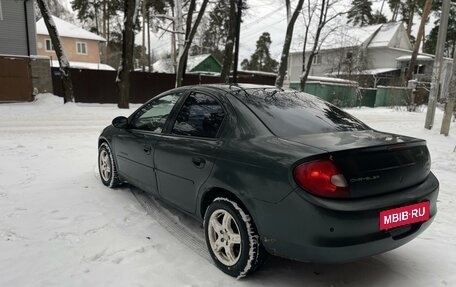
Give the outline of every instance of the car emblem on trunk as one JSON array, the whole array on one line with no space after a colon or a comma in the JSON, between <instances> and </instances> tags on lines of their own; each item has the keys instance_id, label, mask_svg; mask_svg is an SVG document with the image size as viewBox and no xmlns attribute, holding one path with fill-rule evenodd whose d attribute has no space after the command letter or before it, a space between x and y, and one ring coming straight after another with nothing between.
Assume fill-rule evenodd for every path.
<instances>
[{"instance_id":1,"label":"car emblem on trunk","mask_svg":"<svg viewBox=\"0 0 456 287\"><path fill-rule=\"evenodd\" d=\"M378 175L373 175L375 176L362 177L358 178L354 178L350 179L351 184L352 183L364 181L370 181L379 179L381 177Z\"/></svg>"}]
</instances>

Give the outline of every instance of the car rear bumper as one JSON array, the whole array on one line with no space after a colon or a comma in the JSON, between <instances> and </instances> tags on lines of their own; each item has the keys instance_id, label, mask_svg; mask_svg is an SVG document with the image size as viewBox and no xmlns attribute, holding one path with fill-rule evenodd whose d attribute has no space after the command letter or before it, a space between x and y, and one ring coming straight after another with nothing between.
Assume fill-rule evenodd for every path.
<instances>
[{"instance_id":1,"label":"car rear bumper","mask_svg":"<svg viewBox=\"0 0 456 287\"><path fill-rule=\"evenodd\" d=\"M439 187L437 179L431 174L426 181L417 186L398 192L370 198L351 200L338 200L317 198L299 190L294 191L278 204L257 203L257 211L262 214L256 217L257 224L264 246L271 254L300 261L325 263L346 262L392 250L408 242L417 236L429 226L435 217L437 210L436 205ZM380 211L419 202L430 201L430 219L427 221L399 227L386 231L381 231L379 227L379 215Z\"/></svg>"}]
</instances>

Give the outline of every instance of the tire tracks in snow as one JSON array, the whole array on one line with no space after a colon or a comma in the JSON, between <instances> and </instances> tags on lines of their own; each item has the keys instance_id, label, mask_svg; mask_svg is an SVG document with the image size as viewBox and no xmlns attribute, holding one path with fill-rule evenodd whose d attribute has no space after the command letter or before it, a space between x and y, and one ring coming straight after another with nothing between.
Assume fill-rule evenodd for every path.
<instances>
[{"instance_id":1,"label":"tire tracks in snow","mask_svg":"<svg viewBox=\"0 0 456 287\"><path fill-rule=\"evenodd\" d=\"M129 189L141 205L146 211L153 218L174 237L180 242L189 248L194 252L205 259L212 264L212 260L207 249L203 234L203 229L193 230L196 228L190 224L194 224L194 220L177 210L171 208L167 208L150 195L143 191L131 186ZM180 220L177 215L182 215L185 220ZM187 221L189 222L182 222Z\"/></svg>"}]
</instances>

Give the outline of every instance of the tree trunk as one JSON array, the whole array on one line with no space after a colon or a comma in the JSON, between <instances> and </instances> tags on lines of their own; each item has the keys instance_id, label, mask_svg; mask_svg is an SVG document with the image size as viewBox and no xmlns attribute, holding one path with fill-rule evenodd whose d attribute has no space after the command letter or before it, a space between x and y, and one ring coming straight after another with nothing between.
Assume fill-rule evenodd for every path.
<instances>
[{"instance_id":1,"label":"tree trunk","mask_svg":"<svg viewBox=\"0 0 456 287\"><path fill-rule=\"evenodd\" d=\"M178 63L176 75L176 87L178 87L182 86L183 78L183 76L185 72L184 68L186 64L188 53L189 50L195 34L203 15L208 2L208 0L203 0L202 4L195 22L191 29L190 33L189 34L188 39L186 39L182 54L181 55L178 60Z\"/></svg>"},{"instance_id":2,"label":"tree trunk","mask_svg":"<svg viewBox=\"0 0 456 287\"><path fill-rule=\"evenodd\" d=\"M148 44L148 71L151 72L152 72L151 55L152 55L150 39L151 32L150 31L150 11L148 10L146 14L147 14L147 27L148 35L147 40Z\"/></svg>"},{"instance_id":3,"label":"tree trunk","mask_svg":"<svg viewBox=\"0 0 456 287\"><path fill-rule=\"evenodd\" d=\"M136 0L124 0L124 27L122 33L122 55L120 67L119 67L116 80L116 89L118 100L118 108L129 108L129 100L130 78L130 72L133 68L134 32L134 17L136 8Z\"/></svg>"},{"instance_id":4,"label":"tree trunk","mask_svg":"<svg viewBox=\"0 0 456 287\"><path fill-rule=\"evenodd\" d=\"M327 11L327 0L322 0L321 8L319 18L319 25L318 25L314 40L314 44L308 60L306 65L305 66L305 70L303 70L303 74L301 78L301 87L304 91L304 87L310 72L310 70L314 56L317 54L316 51L317 50L319 41L320 35L325 23L325 19ZM303 53L303 61L305 61L305 56ZM304 63L303 66L304 68Z\"/></svg>"},{"instance_id":5,"label":"tree trunk","mask_svg":"<svg viewBox=\"0 0 456 287\"><path fill-rule=\"evenodd\" d=\"M302 52L302 66L301 73L299 77L300 81L300 91L304 91L305 87L305 82L304 82L301 80L302 76L306 70L306 66L305 57L307 44L309 32L309 28L313 17L313 13L311 13L310 0L308 0L307 4L308 6L307 8L308 12L308 16L305 34L304 35L304 40Z\"/></svg>"},{"instance_id":6,"label":"tree trunk","mask_svg":"<svg viewBox=\"0 0 456 287\"><path fill-rule=\"evenodd\" d=\"M73 88L70 73L70 67L69 62L64 52L57 29L49 11L47 4L44 0L36 0L46 26L53 46L59 62L60 71L62 75L64 92L64 103L70 102L74 102Z\"/></svg>"},{"instance_id":7,"label":"tree trunk","mask_svg":"<svg viewBox=\"0 0 456 287\"><path fill-rule=\"evenodd\" d=\"M440 133L446 135L444 136L448 136L449 134L451 119L454 112L456 97L456 51L453 56L453 67L452 76L450 84L450 89L447 103L446 105L444 114L441 127Z\"/></svg>"},{"instance_id":8,"label":"tree trunk","mask_svg":"<svg viewBox=\"0 0 456 287\"><path fill-rule=\"evenodd\" d=\"M413 25L414 16L416 7L415 0L414 2L413 0L409 2L411 3L410 6L409 17L407 25L407 27L406 31L409 38L410 38L411 34L411 30Z\"/></svg>"},{"instance_id":9,"label":"tree trunk","mask_svg":"<svg viewBox=\"0 0 456 287\"><path fill-rule=\"evenodd\" d=\"M146 57L146 48L145 50L146 44L146 1L144 0L142 2L142 7L141 11L142 17L142 53L141 57L142 70L144 73L145 69L146 63L144 58Z\"/></svg>"},{"instance_id":10,"label":"tree trunk","mask_svg":"<svg viewBox=\"0 0 456 287\"><path fill-rule=\"evenodd\" d=\"M287 21L287 25L290 21L291 17L291 5L290 0L285 0L286 11Z\"/></svg>"},{"instance_id":11,"label":"tree trunk","mask_svg":"<svg viewBox=\"0 0 456 287\"><path fill-rule=\"evenodd\" d=\"M236 32L236 5L235 0L230 0L230 15L229 30L225 47L222 70L221 73L221 81L225 83L230 83L230 73L232 65L233 59L233 53L234 43Z\"/></svg>"},{"instance_id":12,"label":"tree trunk","mask_svg":"<svg viewBox=\"0 0 456 287\"><path fill-rule=\"evenodd\" d=\"M288 22L282 53L277 77L275 83L275 87L282 88L285 76L288 66L288 60L289 52L293 34L294 26L297 18L302 8L304 0L299 0L296 8Z\"/></svg>"},{"instance_id":13,"label":"tree trunk","mask_svg":"<svg viewBox=\"0 0 456 287\"><path fill-rule=\"evenodd\" d=\"M188 13L186 21L185 42L187 42L189 38L191 32L191 28L193 16L196 6L196 0L191 0L188 11ZM183 61L183 65L182 82L183 83L185 76L187 65L188 53L184 56L182 58L181 56L179 61Z\"/></svg>"},{"instance_id":14,"label":"tree trunk","mask_svg":"<svg viewBox=\"0 0 456 287\"><path fill-rule=\"evenodd\" d=\"M426 0L419 28L414 48L405 79L405 84L407 84L409 80L411 80L413 76L414 68L416 63L416 59L420 48L421 42L423 38L426 22L432 7L432 0Z\"/></svg>"},{"instance_id":15,"label":"tree trunk","mask_svg":"<svg viewBox=\"0 0 456 287\"><path fill-rule=\"evenodd\" d=\"M185 45L184 40L183 20L182 7L182 1L184 0L174 0L176 12L175 13L176 29L173 31L177 32L177 42L178 58L180 58L182 54L184 45ZM197 1L195 0L191 0L191 2Z\"/></svg>"}]
</instances>

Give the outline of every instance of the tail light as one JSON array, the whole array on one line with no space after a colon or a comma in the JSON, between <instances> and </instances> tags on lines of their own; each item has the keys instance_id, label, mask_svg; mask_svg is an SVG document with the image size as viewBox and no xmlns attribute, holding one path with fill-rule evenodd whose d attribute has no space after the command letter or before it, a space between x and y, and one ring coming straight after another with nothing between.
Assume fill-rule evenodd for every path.
<instances>
[{"instance_id":1,"label":"tail light","mask_svg":"<svg viewBox=\"0 0 456 287\"><path fill-rule=\"evenodd\" d=\"M295 180L300 187L315 195L323 197L340 198L349 197L349 191L347 183L344 176L341 173L335 164L330 159L324 159L303 163L296 167L293 174Z\"/></svg>"}]
</instances>

